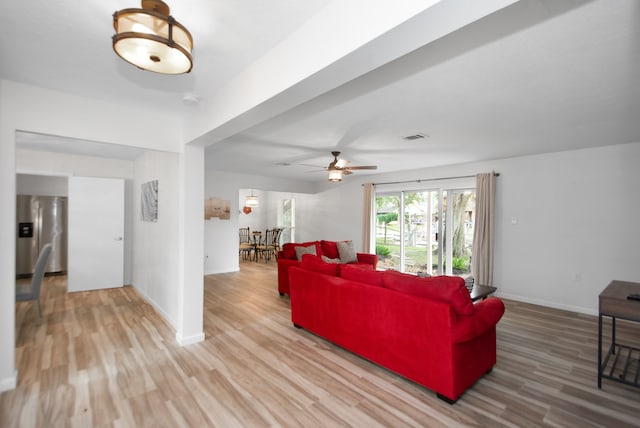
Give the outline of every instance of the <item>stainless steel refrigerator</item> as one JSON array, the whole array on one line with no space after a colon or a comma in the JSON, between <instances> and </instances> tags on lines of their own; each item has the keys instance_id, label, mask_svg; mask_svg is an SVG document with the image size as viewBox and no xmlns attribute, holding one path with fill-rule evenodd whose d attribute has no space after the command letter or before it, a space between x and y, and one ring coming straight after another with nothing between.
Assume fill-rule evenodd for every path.
<instances>
[{"instance_id":1,"label":"stainless steel refrigerator","mask_svg":"<svg viewBox=\"0 0 640 428\"><path fill-rule=\"evenodd\" d=\"M67 272L67 197L51 196L39 196L17 195L17 204L16 274L18 278L31 276L34 267L41 249L46 243L52 243L52 251L44 273L56 273L61 274Z\"/></svg>"}]
</instances>

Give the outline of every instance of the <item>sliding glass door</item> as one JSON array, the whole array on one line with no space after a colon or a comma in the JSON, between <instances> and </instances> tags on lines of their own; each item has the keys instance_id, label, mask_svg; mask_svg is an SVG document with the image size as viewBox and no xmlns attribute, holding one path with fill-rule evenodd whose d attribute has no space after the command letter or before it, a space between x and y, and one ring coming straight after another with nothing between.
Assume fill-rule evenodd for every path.
<instances>
[{"instance_id":1,"label":"sliding glass door","mask_svg":"<svg viewBox=\"0 0 640 428\"><path fill-rule=\"evenodd\" d=\"M450 190L438 189L434 190L405 191L376 194L376 252L380 258L380 268L416 273L422 272L432 275L448 274L465 276L469 274L473 233L473 225L475 202L475 191L471 189Z\"/></svg>"},{"instance_id":2,"label":"sliding glass door","mask_svg":"<svg viewBox=\"0 0 640 428\"><path fill-rule=\"evenodd\" d=\"M447 210L446 217L449 227L446 227L444 247L445 249L445 268L444 272L448 275L455 275L466 276L470 275L470 265L472 254L475 212L475 189L465 189L461 190L446 190ZM449 260L453 261L450 263L446 262Z\"/></svg>"},{"instance_id":3,"label":"sliding glass door","mask_svg":"<svg viewBox=\"0 0 640 428\"><path fill-rule=\"evenodd\" d=\"M402 230L400 219L401 193L394 193L392 194L376 195L376 252L379 256L379 262L378 267L382 269L394 269L399 270L401 261L401 244Z\"/></svg>"}]
</instances>

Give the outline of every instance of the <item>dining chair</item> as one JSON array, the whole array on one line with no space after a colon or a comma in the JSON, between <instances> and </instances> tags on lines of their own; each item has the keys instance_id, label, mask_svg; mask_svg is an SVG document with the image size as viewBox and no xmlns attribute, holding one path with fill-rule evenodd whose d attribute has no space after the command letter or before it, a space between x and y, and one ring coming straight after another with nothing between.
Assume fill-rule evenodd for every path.
<instances>
[{"instance_id":1,"label":"dining chair","mask_svg":"<svg viewBox=\"0 0 640 428\"><path fill-rule=\"evenodd\" d=\"M260 256L264 257L266 262L270 261L272 254L277 258L277 245L278 231L277 227L272 229L267 229L263 240L261 244L257 246L257 250L260 254Z\"/></svg>"},{"instance_id":2,"label":"dining chair","mask_svg":"<svg viewBox=\"0 0 640 428\"><path fill-rule=\"evenodd\" d=\"M252 260L258 261L258 259L261 254L259 250L259 249L263 244L264 237L264 233L261 231L253 231L251 234L250 242L251 242L253 249L252 248L253 253Z\"/></svg>"},{"instance_id":3,"label":"dining chair","mask_svg":"<svg viewBox=\"0 0 640 428\"><path fill-rule=\"evenodd\" d=\"M16 301L35 301L34 305L36 306L38 316L38 320L41 320L40 295L41 286L47 261L52 249L52 244L48 242L42 249L40 253L34 269L32 279L30 283L20 283L16 284Z\"/></svg>"},{"instance_id":4,"label":"dining chair","mask_svg":"<svg viewBox=\"0 0 640 428\"><path fill-rule=\"evenodd\" d=\"M281 233L282 235L283 228L277 228L276 231L275 235L273 239L274 250L273 252L275 256L275 257L277 261L277 257L278 253L281 249L280 243Z\"/></svg>"},{"instance_id":5,"label":"dining chair","mask_svg":"<svg viewBox=\"0 0 640 428\"><path fill-rule=\"evenodd\" d=\"M250 227L244 228L239 228L239 256L242 255L243 259L251 258L251 253L254 249L254 246L251 240L250 235Z\"/></svg>"}]
</instances>

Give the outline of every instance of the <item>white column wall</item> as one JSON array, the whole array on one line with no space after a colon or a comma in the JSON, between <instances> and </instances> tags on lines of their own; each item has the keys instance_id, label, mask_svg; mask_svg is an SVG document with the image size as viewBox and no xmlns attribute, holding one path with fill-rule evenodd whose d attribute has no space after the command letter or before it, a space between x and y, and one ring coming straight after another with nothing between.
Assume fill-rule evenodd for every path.
<instances>
[{"instance_id":1,"label":"white column wall","mask_svg":"<svg viewBox=\"0 0 640 428\"><path fill-rule=\"evenodd\" d=\"M177 342L184 346L204 340L203 322L204 260L203 240L204 232L204 148L196 145L185 145L184 150L179 157L178 183L179 195L179 203L178 264L178 291L179 313L176 337Z\"/></svg>"},{"instance_id":2,"label":"white column wall","mask_svg":"<svg viewBox=\"0 0 640 428\"><path fill-rule=\"evenodd\" d=\"M6 97L6 85L0 80L0 200L3 207L0 211L0 392L15 388L17 381L17 372L15 366L15 246L16 232L15 228L16 212L16 202L15 193L16 189L15 160L15 128L11 126L15 119L9 102Z\"/></svg>"}]
</instances>

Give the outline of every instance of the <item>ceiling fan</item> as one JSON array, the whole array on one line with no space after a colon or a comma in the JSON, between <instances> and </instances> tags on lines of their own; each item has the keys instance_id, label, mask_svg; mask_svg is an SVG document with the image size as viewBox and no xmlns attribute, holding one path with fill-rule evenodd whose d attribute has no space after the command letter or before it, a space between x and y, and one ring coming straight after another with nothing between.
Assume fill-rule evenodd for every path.
<instances>
[{"instance_id":1,"label":"ceiling fan","mask_svg":"<svg viewBox=\"0 0 640 428\"><path fill-rule=\"evenodd\" d=\"M328 171L328 180L331 182L337 182L342 181L342 176L352 174L352 170L372 170L377 169L377 166L349 166L347 160L341 159L337 159L341 152L337 151L333 151L330 153L334 156L334 160L324 169Z\"/></svg>"}]
</instances>

